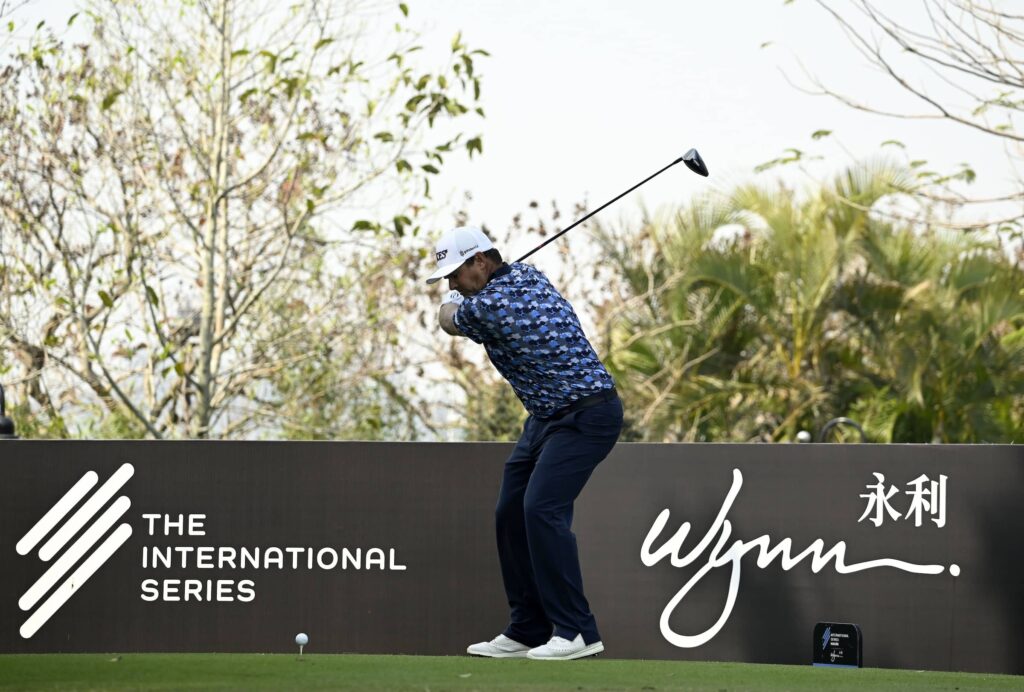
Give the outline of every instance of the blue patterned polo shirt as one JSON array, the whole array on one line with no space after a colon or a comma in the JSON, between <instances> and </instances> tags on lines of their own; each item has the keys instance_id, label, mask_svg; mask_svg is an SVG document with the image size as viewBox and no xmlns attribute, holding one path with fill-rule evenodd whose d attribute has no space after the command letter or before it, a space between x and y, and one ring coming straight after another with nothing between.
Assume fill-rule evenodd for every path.
<instances>
[{"instance_id":1,"label":"blue patterned polo shirt","mask_svg":"<svg viewBox=\"0 0 1024 692\"><path fill-rule=\"evenodd\" d=\"M526 264L514 263L496 271L481 291L463 301L455 314L454 321L460 331L475 342L483 344L492 363L510 384L529 413L543 418L583 397L614 386L614 381L598 358L587 338L572 307L541 272Z\"/></svg>"}]
</instances>

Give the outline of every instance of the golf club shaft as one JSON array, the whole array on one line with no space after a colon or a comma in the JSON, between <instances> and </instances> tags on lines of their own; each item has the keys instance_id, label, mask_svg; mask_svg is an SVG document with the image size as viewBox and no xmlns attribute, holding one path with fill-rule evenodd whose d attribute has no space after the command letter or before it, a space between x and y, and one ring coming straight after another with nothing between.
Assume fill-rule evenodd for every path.
<instances>
[{"instance_id":1,"label":"golf club shaft","mask_svg":"<svg viewBox=\"0 0 1024 692\"><path fill-rule=\"evenodd\" d=\"M559 238L559 237L615 202L624 196L630 193L670 168L683 161L683 157L680 157L675 160L666 166L635 185L586 215L536 247L515 261L521 262L548 244Z\"/></svg>"}]
</instances>

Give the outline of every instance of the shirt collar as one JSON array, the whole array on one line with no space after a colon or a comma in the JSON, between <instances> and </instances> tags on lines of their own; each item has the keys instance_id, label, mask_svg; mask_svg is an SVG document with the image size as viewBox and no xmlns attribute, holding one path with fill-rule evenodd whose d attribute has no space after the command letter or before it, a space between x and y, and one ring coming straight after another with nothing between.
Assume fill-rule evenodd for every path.
<instances>
[{"instance_id":1,"label":"shirt collar","mask_svg":"<svg viewBox=\"0 0 1024 692\"><path fill-rule=\"evenodd\" d=\"M488 284L493 279L501 277L510 273L512 269L508 263L504 263L492 273L488 280Z\"/></svg>"}]
</instances>

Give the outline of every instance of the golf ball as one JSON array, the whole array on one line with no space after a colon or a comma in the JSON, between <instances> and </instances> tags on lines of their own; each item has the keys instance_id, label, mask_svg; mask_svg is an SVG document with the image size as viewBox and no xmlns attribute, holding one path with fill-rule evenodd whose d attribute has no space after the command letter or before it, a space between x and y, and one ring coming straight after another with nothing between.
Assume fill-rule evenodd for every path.
<instances>
[{"instance_id":1,"label":"golf ball","mask_svg":"<svg viewBox=\"0 0 1024 692\"><path fill-rule=\"evenodd\" d=\"M300 633L295 636L295 643L300 646L304 646L308 644L309 638L306 633Z\"/></svg>"}]
</instances>

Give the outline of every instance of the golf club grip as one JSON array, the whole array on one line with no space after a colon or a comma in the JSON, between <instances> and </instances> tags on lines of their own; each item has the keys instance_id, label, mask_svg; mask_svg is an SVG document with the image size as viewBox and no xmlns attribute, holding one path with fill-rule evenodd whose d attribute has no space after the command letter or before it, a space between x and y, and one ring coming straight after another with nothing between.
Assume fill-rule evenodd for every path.
<instances>
[{"instance_id":1,"label":"golf club grip","mask_svg":"<svg viewBox=\"0 0 1024 692\"><path fill-rule=\"evenodd\" d=\"M675 160L655 173L635 185L573 223L533 249L514 262L521 262L532 255L570 230L628 194L675 165L683 161L683 157L680 157Z\"/></svg>"}]
</instances>

